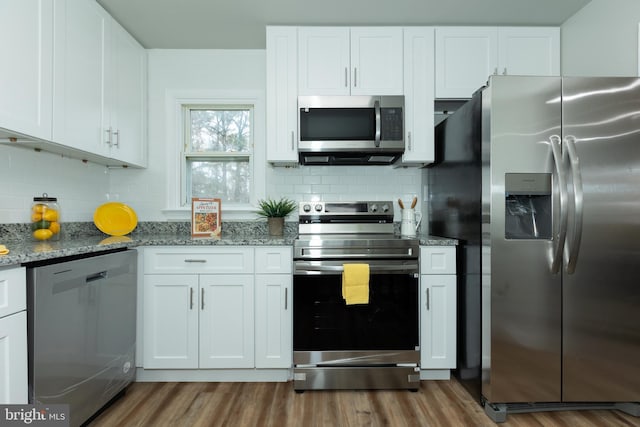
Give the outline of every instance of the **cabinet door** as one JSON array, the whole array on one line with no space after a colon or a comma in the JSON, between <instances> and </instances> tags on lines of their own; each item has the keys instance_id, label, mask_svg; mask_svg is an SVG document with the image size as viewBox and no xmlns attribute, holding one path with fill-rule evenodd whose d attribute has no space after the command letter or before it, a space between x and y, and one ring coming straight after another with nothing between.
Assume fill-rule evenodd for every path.
<instances>
[{"instance_id":1,"label":"cabinet door","mask_svg":"<svg viewBox=\"0 0 640 427\"><path fill-rule=\"evenodd\" d=\"M144 368L148 369L157 368L171 369L192 368L198 368L198 322L199 308L198 275L144 275L144 313L143 318L144 344Z\"/></svg>"},{"instance_id":2,"label":"cabinet door","mask_svg":"<svg viewBox=\"0 0 640 427\"><path fill-rule=\"evenodd\" d=\"M200 275L200 368L254 368L254 275Z\"/></svg>"},{"instance_id":3,"label":"cabinet door","mask_svg":"<svg viewBox=\"0 0 640 427\"><path fill-rule=\"evenodd\" d=\"M298 55L297 48L297 27L267 27L266 46L266 72L267 82L266 86L267 106L266 116L267 124L267 161L274 163L298 163L297 146L297 93L298 89L297 66Z\"/></svg>"},{"instance_id":4,"label":"cabinet door","mask_svg":"<svg viewBox=\"0 0 640 427\"><path fill-rule=\"evenodd\" d=\"M298 32L298 55L299 65L298 72L299 82L298 91L299 95L350 95L350 64L349 27L299 27Z\"/></svg>"},{"instance_id":5,"label":"cabinet door","mask_svg":"<svg viewBox=\"0 0 640 427\"><path fill-rule=\"evenodd\" d=\"M436 98L452 99L461 98L470 98L473 93L487 82L489 76L497 72L498 56L497 31L496 27L439 27L435 29L436 49L435 94Z\"/></svg>"},{"instance_id":6,"label":"cabinet door","mask_svg":"<svg viewBox=\"0 0 640 427\"><path fill-rule=\"evenodd\" d=\"M402 163L430 163L434 161L434 125L433 121L434 113L434 29L430 27L423 28L419 27L404 28L404 79L405 101L405 151L402 158Z\"/></svg>"},{"instance_id":7,"label":"cabinet door","mask_svg":"<svg viewBox=\"0 0 640 427\"><path fill-rule=\"evenodd\" d=\"M111 63L107 70L110 84L109 95L109 126L111 130L111 142L110 157L131 164L142 166L146 166L146 133L145 129L146 87L146 50L116 22L111 19L111 51L110 55Z\"/></svg>"},{"instance_id":8,"label":"cabinet door","mask_svg":"<svg viewBox=\"0 0 640 427\"><path fill-rule=\"evenodd\" d=\"M52 136L53 21L53 0L4 0L1 7L2 31L3 35L0 39L0 54L4 62L0 69L0 128L43 139L50 140ZM13 132L7 132L11 136Z\"/></svg>"},{"instance_id":9,"label":"cabinet door","mask_svg":"<svg viewBox=\"0 0 640 427\"><path fill-rule=\"evenodd\" d=\"M27 327L26 312L24 311L6 317L0 318L0 404L28 404L28 377L27 362L28 358L27 349Z\"/></svg>"},{"instance_id":10,"label":"cabinet door","mask_svg":"<svg viewBox=\"0 0 640 427\"><path fill-rule=\"evenodd\" d=\"M499 27L498 32L499 58L498 73L512 75L535 75L552 76L560 74L560 29L556 27Z\"/></svg>"},{"instance_id":11,"label":"cabinet door","mask_svg":"<svg viewBox=\"0 0 640 427\"><path fill-rule=\"evenodd\" d=\"M399 27L355 27L350 29L351 53L351 95L403 95L403 30Z\"/></svg>"},{"instance_id":12,"label":"cabinet door","mask_svg":"<svg viewBox=\"0 0 640 427\"><path fill-rule=\"evenodd\" d=\"M54 90L54 111L53 140L64 145L104 156L109 154L108 136L104 133L105 125L108 120L105 97L106 91L106 65L108 61L109 30L111 17L93 1L81 0L61 0L56 3L55 20L55 48L56 52Z\"/></svg>"},{"instance_id":13,"label":"cabinet door","mask_svg":"<svg viewBox=\"0 0 640 427\"><path fill-rule=\"evenodd\" d=\"M26 309L26 269L23 267L15 267L17 268L0 269L0 317L2 317L22 311Z\"/></svg>"},{"instance_id":14,"label":"cabinet door","mask_svg":"<svg viewBox=\"0 0 640 427\"><path fill-rule=\"evenodd\" d=\"M421 275L421 369L454 369L456 364L456 275Z\"/></svg>"},{"instance_id":15,"label":"cabinet door","mask_svg":"<svg viewBox=\"0 0 640 427\"><path fill-rule=\"evenodd\" d=\"M260 274L255 277L256 294L255 305L256 326L255 337L255 358L256 368L290 368L292 363L292 309L291 305L292 297L291 293L292 276L288 274Z\"/></svg>"}]
</instances>

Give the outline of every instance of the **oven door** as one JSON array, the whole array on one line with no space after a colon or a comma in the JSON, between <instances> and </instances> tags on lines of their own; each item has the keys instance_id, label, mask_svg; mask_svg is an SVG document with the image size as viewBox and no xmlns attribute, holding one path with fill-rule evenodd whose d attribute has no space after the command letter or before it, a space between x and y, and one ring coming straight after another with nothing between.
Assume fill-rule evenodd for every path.
<instances>
[{"instance_id":1,"label":"oven door","mask_svg":"<svg viewBox=\"0 0 640 427\"><path fill-rule=\"evenodd\" d=\"M346 305L342 297L342 274L344 261L295 261L293 301L293 331L294 365L299 366L332 366L417 364L419 360L419 305L418 260L376 260L368 263L370 267L369 304Z\"/></svg>"}]
</instances>

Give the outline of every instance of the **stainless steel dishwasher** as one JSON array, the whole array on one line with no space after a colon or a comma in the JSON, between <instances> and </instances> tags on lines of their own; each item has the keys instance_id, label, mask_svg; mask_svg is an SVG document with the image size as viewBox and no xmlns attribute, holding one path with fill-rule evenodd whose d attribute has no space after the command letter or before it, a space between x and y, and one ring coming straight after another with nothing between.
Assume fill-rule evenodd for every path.
<instances>
[{"instance_id":1,"label":"stainless steel dishwasher","mask_svg":"<svg viewBox=\"0 0 640 427\"><path fill-rule=\"evenodd\" d=\"M28 295L29 383L29 403L48 404L70 404L70 426L77 426L85 422L110 401L122 392L135 376L136 287L137 267L137 252L132 249L50 264L34 263L27 266Z\"/></svg>"}]
</instances>

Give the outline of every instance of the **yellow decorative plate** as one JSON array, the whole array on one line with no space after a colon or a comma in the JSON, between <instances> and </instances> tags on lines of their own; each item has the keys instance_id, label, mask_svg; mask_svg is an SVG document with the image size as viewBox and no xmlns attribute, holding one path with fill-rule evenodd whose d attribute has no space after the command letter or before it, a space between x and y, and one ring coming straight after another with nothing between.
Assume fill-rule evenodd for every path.
<instances>
[{"instance_id":1,"label":"yellow decorative plate","mask_svg":"<svg viewBox=\"0 0 640 427\"><path fill-rule=\"evenodd\" d=\"M131 207L119 202L109 202L100 206L95 210L93 218L97 228L104 233L113 236L122 236L127 234L134 230L137 225L137 216L135 212Z\"/></svg>"}]
</instances>

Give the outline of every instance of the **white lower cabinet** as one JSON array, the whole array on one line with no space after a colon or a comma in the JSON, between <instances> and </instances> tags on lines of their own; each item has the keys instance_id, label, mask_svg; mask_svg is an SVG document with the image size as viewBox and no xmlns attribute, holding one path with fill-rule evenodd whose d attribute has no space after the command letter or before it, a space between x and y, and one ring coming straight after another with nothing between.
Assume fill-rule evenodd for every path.
<instances>
[{"instance_id":1,"label":"white lower cabinet","mask_svg":"<svg viewBox=\"0 0 640 427\"><path fill-rule=\"evenodd\" d=\"M260 247L256 249L255 304L255 318L256 322L255 339L255 358L256 368L290 368L292 364L292 253L291 247Z\"/></svg>"},{"instance_id":2,"label":"white lower cabinet","mask_svg":"<svg viewBox=\"0 0 640 427\"><path fill-rule=\"evenodd\" d=\"M200 275L200 305L199 368L254 368L254 276L246 275Z\"/></svg>"},{"instance_id":3,"label":"white lower cabinet","mask_svg":"<svg viewBox=\"0 0 640 427\"><path fill-rule=\"evenodd\" d=\"M423 379L440 379L449 377L450 370L456 368L456 267L455 246L432 246L420 248L421 275L420 314L421 367Z\"/></svg>"},{"instance_id":4,"label":"white lower cabinet","mask_svg":"<svg viewBox=\"0 0 640 427\"><path fill-rule=\"evenodd\" d=\"M144 259L142 335L143 350L142 367L146 369L200 369L291 368L291 270L292 256L290 247L236 247L226 246L213 248L189 247L144 247Z\"/></svg>"},{"instance_id":5,"label":"white lower cabinet","mask_svg":"<svg viewBox=\"0 0 640 427\"><path fill-rule=\"evenodd\" d=\"M0 404L28 404L27 331L26 306L26 277L25 268L19 266L18 268L0 269Z\"/></svg>"}]
</instances>

